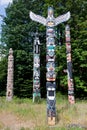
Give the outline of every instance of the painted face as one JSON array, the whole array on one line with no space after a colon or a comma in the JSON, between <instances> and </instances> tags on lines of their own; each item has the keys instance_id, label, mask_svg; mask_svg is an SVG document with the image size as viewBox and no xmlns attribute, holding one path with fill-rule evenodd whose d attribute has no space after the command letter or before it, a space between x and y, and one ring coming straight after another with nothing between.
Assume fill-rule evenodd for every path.
<instances>
[{"instance_id":1,"label":"painted face","mask_svg":"<svg viewBox=\"0 0 87 130\"><path fill-rule=\"evenodd\" d=\"M47 30L46 35L49 36L54 36L55 34L55 32L53 28L52 27L48 27Z\"/></svg>"},{"instance_id":2,"label":"painted face","mask_svg":"<svg viewBox=\"0 0 87 130\"><path fill-rule=\"evenodd\" d=\"M33 88L39 88L40 86L40 80L34 80Z\"/></svg>"},{"instance_id":3,"label":"painted face","mask_svg":"<svg viewBox=\"0 0 87 130\"><path fill-rule=\"evenodd\" d=\"M55 66L54 62L48 62L46 66L48 72L49 71L54 71L55 70Z\"/></svg>"},{"instance_id":4,"label":"painted face","mask_svg":"<svg viewBox=\"0 0 87 130\"><path fill-rule=\"evenodd\" d=\"M47 45L54 45L55 41L54 38L50 37L51 38L47 37Z\"/></svg>"},{"instance_id":5,"label":"painted face","mask_svg":"<svg viewBox=\"0 0 87 130\"><path fill-rule=\"evenodd\" d=\"M46 87L47 89L51 88L49 89L54 89L54 91L56 87L56 83L54 82L46 82Z\"/></svg>"},{"instance_id":6,"label":"painted face","mask_svg":"<svg viewBox=\"0 0 87 130\"><path fill-rule=\"evenodd\" d=\"M36 55L34 59L34 67L37 67L37 69L40 65L40 61L39 56Z\"/></svg>"},{"instance_id":7,"label":"painted face","mask_svg":"<svg viewBox=\"0 0 87 130\"><path fill-rule=\"evenodd\" d=\"M46 60L49 61L55 61L55 56L51 57L48 55L46 55Z\"/></svg>"},{"instance_id":8,"label":"painted face","mask_svg":"<svg viewBox=\"0 0 87 130\"><path fill-rule=\"evenodd\" d=\"M54 71L49 71L49 73L48 71L46 75L47 81L55 81L56 79L56 75Z\"/></svg>"},{"instance_id":9,"label":"painted face","mask_svg":"<svg viewBox=\"0 0 87 130\"><path fill-rule=\"evenodd\" d=\"M34 75L33 75L35 80L38 80L40 77L40 70L35 68L34 69Z\"/></svg>"},{"instance_id":10,"label":"painted face","mask_svg":"<svg viewBox=\"0 0 87 130\"><path fill-rule=\"evenodd\" d=\"M39 76L39 71L35 71L34 75L37 77Z\"/></svg>"},{"instance_id":11,"label":"painted face","mask_svg":"<svg viewBox=\"0 0 87 130\"><path fill-rule=\"evenodd\" d=\"M40 80L34 80L34 84L37 85L41 84L40 83Z\"/></svg>"},{"instance_id":12,"label":"painted face","mask_svg":"<svg viewBox=\"0 0 87 130\"><path fill-rule=\"evenodd\" d=\"M54 50L49 50L48 53L49 56L52 57L56 54L55 53Z\"/></svg>"}]
</instances>

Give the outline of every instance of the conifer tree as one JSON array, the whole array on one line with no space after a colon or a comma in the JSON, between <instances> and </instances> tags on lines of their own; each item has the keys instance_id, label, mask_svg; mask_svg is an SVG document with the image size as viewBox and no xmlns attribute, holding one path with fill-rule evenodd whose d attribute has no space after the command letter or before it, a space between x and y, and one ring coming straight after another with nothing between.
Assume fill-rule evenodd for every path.
<instances>
[{"instance_id":1,"label":"conifer tree","mask_svg":"<svg viewBox=\"0 0 87 130\"><path fill-rule=\"evenodd\" d=\"M73 73L76 90L76 91L79 97L79 92L83 97L84 92L86 95L87 91L87 65L86 61L87 57L87 49L86 51L87 43L87 16L86 14L87 4L86 0L56 0L41 0L43 1L37 0L13 0L13 3L8 6L6 10L6 16L4 19L4 25L2 25L2 43L5 44L5 50L7 50L6 55L9 49L9 48L13 48L15 61L14 60L15 65L14 70L15 70L14 75L14 91L17 96L31 97L32 93L32 83L33 55L33 46L32 48L33 43L33 39L30 34L31 32L35 32L36 31L36 27L38 27L39 32L41 32L46 35L46 27L43 26L33 21L29 18L29 12L30 10L37 14L42 16L47 17L47 10L48 6L53 6L54 8L54 13L55 17L56 17L69 11L71 12L71 17L68 23L70 25L71 31L71 39L72 53L73 69ZM62 23L61 25L57 26L57 30L61 29L59 30L62 32L61 49L59 45L56 48L56 56L57 68L56 70L58 75L57 76L57 89L61 90L62 92L67 91L67 75L63 73L65 72L62 70L66 69L66 59L65 38L64 39L65 32L65 24L67 23ZM45 84L45 47L46 41L44 36L40 37L41 47L41 82L42 96L46 95L45 90L46 89ZM6 74L6 67L5 69L5 76L1 75L0 74L1 79L5 80ZM1 71L3 67L2 66L3 62L1 61L0 60L0 69ZM56 42L57 44L59 39L57 34ZM0 79L0 86L4 86L3 85ZM4 84L5 86L5 82L3 82Z\"/></svg>"}]
</instances>

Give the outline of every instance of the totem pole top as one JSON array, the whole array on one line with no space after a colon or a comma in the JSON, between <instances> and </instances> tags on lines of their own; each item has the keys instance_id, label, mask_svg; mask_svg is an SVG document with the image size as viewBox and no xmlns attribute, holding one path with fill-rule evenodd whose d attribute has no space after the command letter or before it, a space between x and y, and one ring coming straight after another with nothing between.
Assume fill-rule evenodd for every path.
<instances>
[{"instance_id":1,"label":"totem pole top","mask_svg":"<svg viewBox=\"0 0 87 130\"><path fill-rule=\"evenodd\" d=\"M68 24L67 24L65 29L68 30L70 30L70 28Z\"/></svg>"},{"instance_id":2,"label":"totem pole top","mask_svg":"<svg viewBox=\"0 0 87 130\"><path fill-rule=\"evenodd\" d=\"M68 11L66 14L63 14L63 15L59 16L57 18L54 18L53 14L54 12L52 7L48 7L48 17L47 18L45 18L39 15L34 14L31 10L29 15L32 20L38 22L44 25L49 27L50 26L50 27L57 26L59 24L63 22L66 22L70 18L70 12ZM52 22L53 22L53 25ZM49 22L49 21L51 21ZM50 23L51 22L51 23Z\"/></svg>"},{"instance_id":3,"label":"totem pole top","mask_svg":"<svg viewBox=\"0 0 87 130\"><path fill-rule=\"evenodd\" d=\"M48 17L55 17L53 16L54 12L54 11L52 7L48 7Z\"/></svg>"},{"instance_id":4,"label":"totem pole top","mask_svg":"<svg viewBox=\"0 0 87 130\"><path fill-rule=\"evenodd\" d=\"M9 55L13 55L13 49L11 47L9 50Z\"/></svg>"}]
</instances>

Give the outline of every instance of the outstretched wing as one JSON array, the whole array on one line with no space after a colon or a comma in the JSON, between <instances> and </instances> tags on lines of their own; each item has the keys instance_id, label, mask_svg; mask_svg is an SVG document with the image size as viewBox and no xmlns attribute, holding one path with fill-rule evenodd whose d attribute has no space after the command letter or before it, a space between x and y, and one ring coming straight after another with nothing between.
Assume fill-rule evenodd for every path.
<instances>
[{"instance_id":1,"label":"outstretched wing","mask_svg":"<svg viewBox=\"0 0 87 130\"><path fill-rule=\"evenodd\" d=\"M31 10L30 13L30 18L34 21L38 22L46 26L46 19L44 17L34 14Z\"/></svg>"},{"instance_id":2,"label":"outstretched wing","mask_svg":"<svg viewBox=\"0 0 87 130\"><path fill-rule=\"evenodd\" d=\"M68 20L70 17L70 12L67 12L67 13L56 18L55 19L55 25L57 25Z\"/></svg>"}]
</instances>

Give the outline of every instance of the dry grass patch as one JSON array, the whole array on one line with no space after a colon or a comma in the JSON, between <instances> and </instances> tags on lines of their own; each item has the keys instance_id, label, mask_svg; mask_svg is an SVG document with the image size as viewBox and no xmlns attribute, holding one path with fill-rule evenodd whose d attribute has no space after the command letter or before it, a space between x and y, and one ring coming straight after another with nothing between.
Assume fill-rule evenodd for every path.
<instances>
[{"instance_id":1,"label":"dry grass patch","mask_svg":"<svg viewBox=\"0 0 87 130\"><path fill-rule=\"evenodd\" d=\"M56 105L57 111L57 117L58 121L55 127L50 127L47 125L46 118L46 100L44 100L39 104L34 103L33 104L32 99L20 99L14 98L13 101L9 102L7 102L6 103L5 98L0 98L0 130L68 130L68 125L69 126L73 124L78 124L82 126L87 126L87 102L85 101L77 101L77 103L73 105L68 104L67 98L63 96L59 95L57 95ZM70 129L69 130L84 130L83 128L75 127L70 127Z\"/></svg>"}]
</instances>

